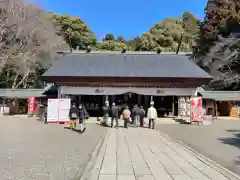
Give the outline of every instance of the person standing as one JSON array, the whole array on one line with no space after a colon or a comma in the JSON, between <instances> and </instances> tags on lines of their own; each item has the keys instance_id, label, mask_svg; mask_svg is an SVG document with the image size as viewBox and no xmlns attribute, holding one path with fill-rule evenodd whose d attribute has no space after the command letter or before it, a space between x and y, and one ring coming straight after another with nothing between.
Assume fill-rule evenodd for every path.
<instances>
[{"instance_id":1,"label":"person standing","mask_svg":"<svg viewBox=\"0 0 240 180\"><path fill-rule=\"evenodd\" d=\"M124 128L128 129L126 128L128 128L128 124L130 120L131 116L131 113L128 106L126 106L122 113L123 118L124 122Z\"/></svg>"},{"instance_id":2,"label":"person standing","mask_svg":"<svg viewBox=\"0 0 240 180\"><path fill-rule=\"evenodd\" d=\"M144 106L140 106L140 112L141 110L140 119L140 127L143 127L144 125L144 123L145 111L143 107Z\"/></svg>"},{"instance_id":3,"label":"person standing","mask_svg":"<svg viewBox=\"0 0 240 180\"><path fill-rule=\"evenodd\" d=\"M102 109L103 111L103 125L104 125L108 126L108 122L110 114L110 110L109 103L108 101L105 101L105 104Z\"/></svg>"},{"instance_id":4,"label":"person standing","mask_svg":"<svg viewBox=\"0 0 240 180\"><path fill-rule=\"evenodd\" d=\"M152 100L150 103L150 108L148 108L147 116L149 120L148 128L150 128L154 129L155 127L155 120L157 117L157 112L155 108L154 107L154 103Z\"/></svg>"},{"instance_id":5,"label":"person standing","mask_svg":"<svg viewBox=\"0 0 240 180\"><path fill-rule=\"evenodd\" d=\"M135 118L137 105L134 105L134 108L133 106L131 116L132 122L130 123L135 124Z\"/></svg>"},{"instance_id":6,"label":"person standing","mask_svg":"<svg viewBox=\"0 0 240 180\"><path fill-rule=\"evenodd\" d=\"M203 125L203 122L206 117L206 106L207 105L203 104L201 114L201 118L199 122L198 120L198 125Z\"/></svg>"},{"instance_id":7,"label":"person standing","mask_svg":"<svg viewBox=\"0 0 240 180\"><path fill-rule=\"evenodd\" d=\"M85 123L86 119L90 118L89 117L89 116L88 112L87 112L85 107L81 104L79 106L79 117L80 131L82 134L84 132L86 128L85 127Z\"/></svg>"},{"instance_id":8,"label":"person standing","mask_svg":"<svg viewBox=\"0 0 240 180\"><path fill-rule=\"evenodd\" d=\"M137 104L135 108L134 122L134 126L136 127L140 125L140 121L141 111L139 107L138 106Z\"/></svg>"},{"instance_id":9,"label":"person standing","mask_svg":"<svg viewBox=\"0 0 240 180\"><path fill-rule=\"evenodd\" d=\"M75 103L73 101L72 106L70 109L69 113L69 117L71 125L71 129L76 129L76 120L79 119L79 109L77 108Z\"/></svg>"},{"instance_id":10,"label":"person standing","mask_svg":"<svg viewBox=\"0 0 240 180\"><path fill-rule=\"evenodd\" d=\"M116 123L116 128L120 127L119 126L118 117L119 119L119 109L114 102L112 105L111 112L111 117L112 115L111 119L112 117L111 122L111 126L113 129L113 124L115 120Z\"/></svg>"}]
</instances>

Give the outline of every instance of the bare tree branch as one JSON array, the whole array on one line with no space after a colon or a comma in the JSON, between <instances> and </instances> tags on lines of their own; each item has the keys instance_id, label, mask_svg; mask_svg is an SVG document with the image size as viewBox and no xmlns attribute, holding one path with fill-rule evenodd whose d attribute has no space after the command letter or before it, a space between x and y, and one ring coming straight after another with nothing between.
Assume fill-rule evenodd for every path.
<instances>
[{"instance_id":1,"label":"bare tree branch","mask_svg":"<svg viewBox=\"0 0 240 180\"><path fill-rule=\"evenodd\" d=\"M39 69L46 65L51 63L50 61L55 55L57 48L61 45L63 41L60 37L56 35L56 31L53 25L48 16L44 11L33 4L27 3L23 0L1 0L0 3L0 69L4 67L7 64L16 75L13 81L12 87L14 88L22 86L26 87L27 80L30 76L34 76ZM48 60L44 59L42 55L48 55Z\"/></svg>"}]
</instances>

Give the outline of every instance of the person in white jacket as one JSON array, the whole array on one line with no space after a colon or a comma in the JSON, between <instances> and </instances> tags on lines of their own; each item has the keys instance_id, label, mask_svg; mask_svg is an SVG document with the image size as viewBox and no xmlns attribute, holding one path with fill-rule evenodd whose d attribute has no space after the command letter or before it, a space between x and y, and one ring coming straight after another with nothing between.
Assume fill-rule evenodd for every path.
<instances>
[{"instance_id":1,"label":"person in white jacket","mask_svg":"<svg viewBox=\"0 0 240 180\"><path fill-rule=\"evenodd\" d=\"M152 100L150 103L150 108L148 108L147 116L149 121L148 128L150 128L154 129L155 127L155 120L157 117L157 111L154 107L154 103Z\"/></svg>"}]
</instances>

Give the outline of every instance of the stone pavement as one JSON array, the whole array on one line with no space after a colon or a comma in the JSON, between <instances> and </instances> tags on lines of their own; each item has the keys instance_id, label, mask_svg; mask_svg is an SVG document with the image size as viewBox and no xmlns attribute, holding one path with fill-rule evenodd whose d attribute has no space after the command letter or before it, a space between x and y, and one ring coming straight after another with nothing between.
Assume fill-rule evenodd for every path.
<instances>
[{"instance_id":1,"label":"stone pavement","mask_svg":"<svg viewBox=\"0 0 240 180\"><path fill-rule=\"evenodd\" d=\"M211 180L229 180L227 179L236 180L240 177L208 159L187 148L187 147L176 142L160 132L153 130L144 128L114 129L109 128L104 141L95 160L90 160L90 165L91 163L93 168L91 171L83 173L81 180Z\"/></svg>"},{"instance_id":2,"label":"stone pavement","mask_svg":"<svg viewBox=\"0 0 240 180\"><path fill-rule=\"evenodd\" d=\"M172 138L185 144L186 144L195 150L204 155L215 161L225 167L238 174L240 174L240 121L234 120L215 120L213 124L208 126L191 125L181 124L157 124L155 128L165 133Z\"/></svg>"},{"instance_id":3,"label":"stone pavement","mask_svg":"<svg viewBox=\"0 0 240 180\"><path fill-rule=\"evenodd\" d=\"M85 133L81 134L77 132L65 129L66 125L58 124L46 124L33 118L28 118L25 116L8 116L10 117L2 116L0 118L0 180L79 180L83 171L99 141L105 137L106 132L106 128L100 126L96 124L86 124L87 129Z\"/></svg>"}]
</instances>

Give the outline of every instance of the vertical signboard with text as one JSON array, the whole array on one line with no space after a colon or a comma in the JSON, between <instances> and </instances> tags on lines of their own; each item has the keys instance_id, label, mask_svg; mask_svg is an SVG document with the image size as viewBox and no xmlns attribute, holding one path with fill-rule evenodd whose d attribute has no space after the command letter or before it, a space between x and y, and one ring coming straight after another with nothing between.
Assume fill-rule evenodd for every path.
<instances>
[{"instance_id":1,"label":"vertical signboard with text","mask_svg":"<svg viewBox=\"0 0 240 180\"><path fill-rule=\"evenodd\" d=\"M184 120L187 122L190 122L190 98L188 97L179 97L178 100L178 104L179 116Z\"/></svg>"},{"instance_id":2,"label":"vertical signboard with text","mask_svg":"<svg viewBox=\"0 0 240 180\"><path fill-rule=\"evenodd\" d=\"M192 97L191 100L191 122L198 122L202 120L202 97Z\"/></svg>"},{"instance_id":3,"label":"vertical signboard with text","mask_svg":"<svg viewBox=\"0 0 240 180\"><path fill-rule=\"evenodd\" d=\"M36 106L36 97L34 96L30 96L28 102L28 113L33 114L35 112Z\"/></svg>"}]
</instances>

